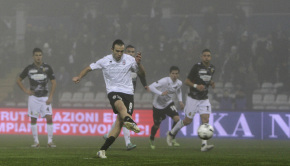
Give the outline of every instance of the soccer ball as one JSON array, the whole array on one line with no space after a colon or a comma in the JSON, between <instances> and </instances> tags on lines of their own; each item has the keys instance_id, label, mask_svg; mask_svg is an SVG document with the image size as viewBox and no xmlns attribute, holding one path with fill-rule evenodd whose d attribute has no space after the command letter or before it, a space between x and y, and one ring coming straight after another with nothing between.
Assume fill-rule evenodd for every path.
<instances>
[{"instance_id":1,"label":"soccer ball","mask_svg":"<svg viewBox=\"0 0 290 166\"><path fill-rule=\"evenodd\" d=\"M206 123L205 123L201 125L200 126L198 129L198 135L200 139L207 140L211 138L213 136L214 128L210 125Z\"/></svg>"}]
</instances>

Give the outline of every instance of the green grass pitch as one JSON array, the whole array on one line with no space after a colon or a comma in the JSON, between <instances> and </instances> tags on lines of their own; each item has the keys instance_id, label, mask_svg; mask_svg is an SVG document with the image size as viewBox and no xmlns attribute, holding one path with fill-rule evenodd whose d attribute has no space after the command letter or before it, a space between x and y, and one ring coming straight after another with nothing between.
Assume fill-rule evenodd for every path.
<instances>
[{"instance_id":1,"label":"green grass pitch","mask_svg":"<svg viewBox=\"0 0 290 166\"><path fill-rule=\"evenodd\" d=\"M27 165L32 166L75 166L105 165L118 166L137 166L141 165L172 166L245 166L276 166L290 165L290 140L253 140L217 139L213 138L208 142L214 144L215 148L209 152L200 152L200 140L197 138L176 138L181 145L180 147L168 147L164 138L156 138L155 142L156 146L156 150L151 150L149 146L149 138L139 138L135 137L131 138L132 142L137 144L137 148L131 151L126 151L125 147L124 138L121 137L116 140L112 147L107 150L106 154L108 158L104 159L96 158L96 153L104 142L103 137L83 136L54 136L57 147L53 149L46 148L47 138L44 134L40 136L40 143L41 147L37 149L29 148L32 141L32 135L0 135L0 166L23 166Z\"/></svg>"}]
</instances>

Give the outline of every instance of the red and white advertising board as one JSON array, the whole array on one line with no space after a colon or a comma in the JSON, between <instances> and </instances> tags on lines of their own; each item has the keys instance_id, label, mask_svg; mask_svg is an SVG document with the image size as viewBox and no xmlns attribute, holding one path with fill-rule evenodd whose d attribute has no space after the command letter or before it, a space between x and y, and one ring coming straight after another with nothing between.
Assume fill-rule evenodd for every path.
<instances>
[{"instance_id":1,"label":"red and white advertising board","mask_svg":"<svg viewBox=\"0 0 290 166\"><path fill-rule=\"evenodd\" d=\"M101 136L108 132L116 118L116 114L114 114L112 110L108 109L53 109L53 115L54 135L78 135L97 136ZM27 109L23 108L0 108L0 134L31 134L30 123L30 119L27 114ZM135 133L131 131L131 136L140 137L149 137L151 128L153 124L152 110L134 110L133 118L138 125L141 130L140 133ZM46 134L46 122L45 118L39 118L37 122L38 130L39 134ZM159 137L159 130L158 132L155 137ZM123 135L123 133L120 134Z\"/></svg>"}]
</instances>

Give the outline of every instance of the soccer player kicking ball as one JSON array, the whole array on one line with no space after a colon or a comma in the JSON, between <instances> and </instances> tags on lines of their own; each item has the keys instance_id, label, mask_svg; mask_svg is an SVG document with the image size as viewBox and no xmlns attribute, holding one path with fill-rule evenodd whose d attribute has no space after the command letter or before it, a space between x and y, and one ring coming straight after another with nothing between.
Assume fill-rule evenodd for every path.
<instances>
[{"instance_id":1,"label":"soccer player kicking ball","mask_svg":"<svg viewBox=\"0 0 290 166\"><path fill-rule=\"evenodd\" d=\"M28 102L28 114L31 119L31 129L34 140L34 144L30 146L36 148L40 147L39 143L37 125L37 120L40 115L43 119L45 116L47 124L48 142L47 147L53 148L57 146L53 142L53 129L52 112L52 108L51 104L53 96L56 86L55 76L51 67L47 64L42 62L42 50L38 48L34 48L33 53L33 58L34 62L26 67L22 72L17 80L18 85L25 93L29 95ZM21 81L28 76L30 85L30 89L26 89ZM48 94L48 84L49 79L51 83L51 88Z\"/></svg>"},{"instance_id":2,"label":"soccer player kicking ball","mask_svg":"<svg viewBox=\"0 0 290 166\"><path fill-rule=\"evenodd\" d=\"M210 63L211 57L211 53L209 49L204 49L201 56L202 62L195 64L192 68L185 82L186 85L190 87L190 91L186 101L186 105L184 109L185 115L185 119L178 122L175 126L167 135L167 142L170 146L174 137L182 127L191 124L193 118L196 113L199 113L202 123L209 123L209 118L211 111L211 105L207 95L209 86L215 87L214 81L213 83L212 78L215 71L215 67ZM211 150L215 145L207 145L207 140L202 140L201 151L203 152Z\"/></svg>"},{"instance_id":3,"label":"soccer player kicking ball","mask_svg":"<svg viewBox=\"0 0 290 166\"><path fill-rule=\"evenodd\" d=\"M104 80L105 80L108 97L114 113L117 114L115 125L108 137L103 145L97 153L97 157L102 158L106 158L105 151L112 145L115 140L119 135L122 128L124 126L128 129L133 131L139 134L140 130L136 123L133 121L132 117L134 105L134 101L133 96L134 92L132 80L131 75L132 70L137 72L139 70L141 74L145 74L144 70L140 67L141 61L141 55L137 55L135 58L127 54L123 54L125 49L123 40L118 39L113 42L112 47L112 54L106 56L91 64L80 72L80 74L72 79L75 83L79 83L84 76L89 72L93 70L100 69L103 71Z\"/></svg>"},{"instance_id":4,"label":"soccer player kicking ball","mask_svg":"<svg viewBox=\"0 0 290 166\"><path fill-rule=\"evenodd\" d=\"M135 91L137 82L137 78L139 77L142 84L145 89L148 89L147 85L146 76L145 78L145 73L136 72L132 71L131 75L134 88L134 93ZM127 150L131 150L136 148L138 146L134 144L132 142L131 144L130 134L130 130L129 130L125 127L123 127L123 130L126 147ZM126 54L130 55L135 58L135 47L131 45L127 45L129 46L126 46L125 51ZM104 135L103 137L105 140L107 139L109 134L112 130L114 127L116 122L114 122L109 132ZM143 71L145 71L143 66L141 63L139 67L141 67ZM141 52L136 53L140 55L141 55Z\"/></svg>"},{"instance_id":5,"label":"soccer player kicking ball","mask_svg":"<svg viewBox=\"0 0 290 166\"><path fill-rule=\"evenodd\" d=\"M154 140L155 135L160 126L161 122L166 118L166 115L171 117L173 119L174 123L172 127L174 127L179 120L180 120L179 115L172 99L174 95L175 94L176 94L180 105L183 110L184 105L182 101L182 92L181 90L182 82L178 79L179 75L179 68L175 66L170 67L170 72L169 77L165 77L155 82L150 85L149 86L150 91L151 91L156 94L153 101L153 118L154 124L151 129L150 141L150 145L151 149L155 149ZM174 140L176 134L172 135L172 139L169 145L170 146L181 146L176 142L175 138Z\"/></svg>"}]
</instances>

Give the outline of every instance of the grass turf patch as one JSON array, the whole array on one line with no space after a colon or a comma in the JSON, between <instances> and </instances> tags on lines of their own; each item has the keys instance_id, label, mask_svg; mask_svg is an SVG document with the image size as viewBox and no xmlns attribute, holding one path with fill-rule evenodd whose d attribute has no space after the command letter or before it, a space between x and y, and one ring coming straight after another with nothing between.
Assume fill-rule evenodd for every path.
<instances>
[{"instance_id":1,"label":"grass turf patch","mask_svg":"<svg viewBox=\"0 0 290 166\"><path fill-rule=\"evenodd\" d=\"M92 165L114 165L118 166L125 165L131 166L144 165L167 165L214 166L258 166L263 165L268 166L281 165L289 165L290 161L289 152L290 140L254 140L216 139L214 138L209 141L209 144L214 144L215 148L209 152L200 152L200 145L201 141L197 138L181 138L176 140L182 145L179 147L168 147L165 138L156 138L155 143L156 149L152 150L149 145L149 138L140 138L132 137L131 141L137 145L137 148L131 151L127 151L124 142L124 138L120 137L115 142L106 152L107 159L102 159L96 158L96 154L104 142L103 137L83 136L54 136L57 147L52 149L46 147L47 137L44 135L39 136L40 142L40 148L35 149L29 147L33 143L31 135L0 135L0 166L19 165L39 166L40 165L60 166L68 165L72 166L77 165L83 165L87 166Z\"/></svg>"}]
</instances>

